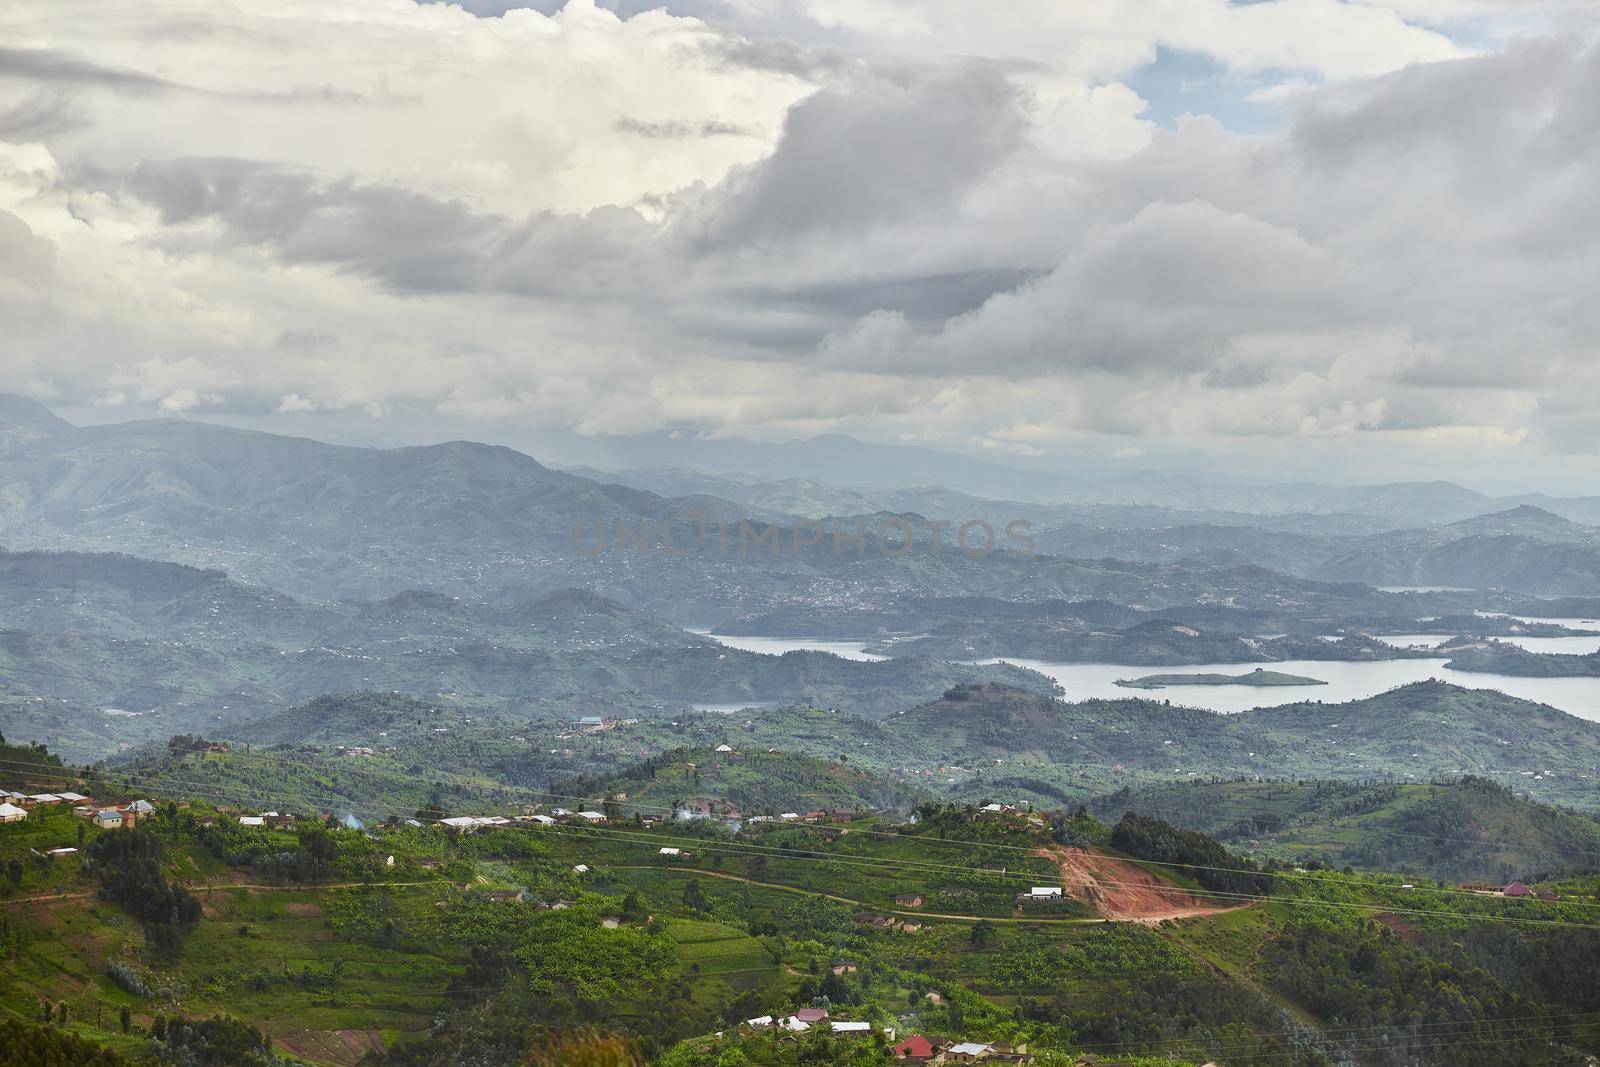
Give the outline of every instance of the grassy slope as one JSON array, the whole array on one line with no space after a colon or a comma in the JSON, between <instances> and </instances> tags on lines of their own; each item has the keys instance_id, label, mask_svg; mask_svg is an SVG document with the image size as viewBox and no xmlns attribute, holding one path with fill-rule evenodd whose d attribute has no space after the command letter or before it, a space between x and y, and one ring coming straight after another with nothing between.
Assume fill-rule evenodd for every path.
<instances>
[{"instance_id":1,"label":"grassy slope","mask_svg":"<svg viewBox=\"0 0 1600 1067\"><path fill-rule=\"evenodd\" d=\"M1493 881L1600 865L1600 821L1575 812L1533 803L1492 782L1478 779L1446 783L1377 785L1283 780L1173 783L1120 791L1091 803L1091 810L1101 818L1115 819L1125 810L1136 810L1209 835L1251 853L1299 861L1314 858L1367 870L1396 870L1448 880Z\"/></svg>"}]
</instances>

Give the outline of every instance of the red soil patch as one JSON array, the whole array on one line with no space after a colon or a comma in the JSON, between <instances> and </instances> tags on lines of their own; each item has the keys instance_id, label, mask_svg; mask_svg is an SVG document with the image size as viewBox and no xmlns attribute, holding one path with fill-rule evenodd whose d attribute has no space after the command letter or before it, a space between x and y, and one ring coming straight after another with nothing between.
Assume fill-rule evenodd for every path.
<instances>
[{"instance_id":1,"label":"red soil patch","mask_svg":"<svg viewBox=\"0 0 1600 1067\"><path fill-rule=\"evenodd\" d=\"M302 1030L289 1032L276 1037L276 1043L291 1054L313 1062L346 1065L356 1064L370 1051L382 1051L384 1047L381 1035L375 1030L347 1030Z\"/></svg>"},{"instance_id":2,"label":"red soil patch","mask_svg":"<svg viewBox=\"0 0 1600 1067\"><path fill-rule=\"evenodd\" d=\"M1161 878L1136 863L1115 858L1094 850L1062 846L1049 846L1037 854L1053 860L1059 866L1064 892L1091 906L1107 920L1149 923L1216 914L1230 909L1205 900Z\"/></svg>"},{"instance_id":3,"label":"red soil patch","mask_svg":"<svg viewBox=\"0 0 1600 1067\"><path fill-rule=\"evenodd\" d=\"M1419 945L1423 939L1421 934L1416 927L1395 915L1388 913L1382 913L1375 916L1375 920L1386 927L1403 940L1412 945Z\"/></svg>"}]
</instances>

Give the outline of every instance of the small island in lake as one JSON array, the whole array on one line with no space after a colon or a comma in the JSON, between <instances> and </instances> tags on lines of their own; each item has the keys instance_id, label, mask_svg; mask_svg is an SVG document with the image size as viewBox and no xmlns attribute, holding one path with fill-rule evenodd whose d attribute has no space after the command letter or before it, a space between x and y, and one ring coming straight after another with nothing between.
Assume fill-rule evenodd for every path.
<instances>
[{"instance_id":1,"label":"small island in lake","mask_svg":"<svg viewBox=\"0 0 1600 1067\"><path fill-rule=\"evenodd\" d=\"M1117 679L1115 685L1126 688L1155 689L1179 685L1242 685L1268 687L1289 686L1327 685L1323 680L1257 668L1250 672L1239 675L1208 673L1180 674L1154 674L1132 679Z\"/></svg>"}]
</instances>

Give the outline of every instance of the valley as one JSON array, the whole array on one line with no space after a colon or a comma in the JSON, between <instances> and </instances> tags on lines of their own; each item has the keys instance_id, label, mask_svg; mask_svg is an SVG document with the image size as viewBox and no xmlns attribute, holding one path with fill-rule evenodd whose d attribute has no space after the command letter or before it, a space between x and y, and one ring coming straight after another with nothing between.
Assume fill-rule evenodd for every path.
<instances>
[{"instance_id":1,"label":"valley","mask_svg":"<svg viewBox=\"0 0 1600 1067\"><path fill-rule=\"evenodd\" d=\"M1356 1032L1383 1032L1386 1052L1485 1039L1510 1018L1530 1063L1600 1048L1589 1028L1559 1021L1589 1002L1549 969L1588 958L1600 858L1600 683L1584 668L1600 637L1583 580L1563 600L1530 600L1542 581L1459 574L1476 538L1570 539L1568 557L1589 550L1590 535L1525 509L1455 519L1420 534L1382 514L1182 514L1128 507L1042 507L1036 556L970 556L921 542L903 557L821 551L574 554L561 540L568 520L642 525L678 508L788 530L807 513L778 491L707 496L710 480L624 487L479 445L369 452L196 425L78 428L46 423L0 458L8 549L0 554L0 779L26 817L0 825L1 1010L19 1041L81 1040L106 1062L297 1062L371 1067L513 1061L594 1037L666 1067L883 1061L904 1035L1026 1051L1032 1062L1386 1063ZM1322 574L1327 553L1388 536L1421 586L1451 559L1450 588L1396 590ZM945 493L848 492L812 485L811 504L853 502L866 522L915 499L1000 520L1018 505ZM1334 998L1313 975L1380 956L1391 969L1361 1003ZM61 790L111 804L131 826L100 825L96 806L35 799ZM1440 992L1464 981L1485 992L1465 1014ZM820 1010L802 1030L775 1025Z\"/></svg>"}]
</instances>

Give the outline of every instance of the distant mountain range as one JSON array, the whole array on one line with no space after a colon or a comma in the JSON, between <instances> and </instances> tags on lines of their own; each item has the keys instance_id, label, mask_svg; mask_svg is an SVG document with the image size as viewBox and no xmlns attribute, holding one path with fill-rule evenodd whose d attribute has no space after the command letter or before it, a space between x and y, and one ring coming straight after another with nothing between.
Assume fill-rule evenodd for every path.
<instances>
[{"instance_id":1,"label":"distant mountain range","mask_svg":"<svg viewBox=\"0 0 1600 1067\"><path fill-rule=\"evenodd\" d=\"M0 542L15 548L117 551L212 569L307 602L377 600L423 587L464 600L529 596L581 587L684 624L708 625L776 606L822 613L902 595L1102 598L1172 607L1206 598L1223 572L1255 567L1253 585L1265 591L1283 574L1298 579L1403 586L1457 586L1542 595L1600 595L1600 539L1578 520L1527 504L1510 506L1445 482L1334 488L1314 485L1244 486L1150 474L1060 484L1038 471L1031 493L1056 492L1062 503L1036 504L1002 495L1024 471L910 446L876 446L832 436L797 443L781 455L856 483L804 477L764 481L684 470L591 476L558 471L509 448L461 442L384 450L356 448L177 419L74 428L30 400L0 397ZM736 543L719 550L713 537L679 559L654 550L623 557L615 550L620 530L693 513L732 527L828 516L874 525L883 519L1028 522L1036 550L1030 559L924 552L908 556L772 553ZM983 484L982 494L937 486L940 471ZM594 535L608 551L587 559L578 543ZM774 465L780 453L757 447L748 455ZM1553 502L1581 514L1587 503ZM1170 569L1106 564L1126 560Z\"/></svg>"}]
</instances>

